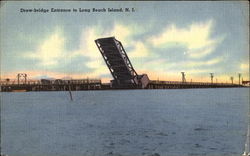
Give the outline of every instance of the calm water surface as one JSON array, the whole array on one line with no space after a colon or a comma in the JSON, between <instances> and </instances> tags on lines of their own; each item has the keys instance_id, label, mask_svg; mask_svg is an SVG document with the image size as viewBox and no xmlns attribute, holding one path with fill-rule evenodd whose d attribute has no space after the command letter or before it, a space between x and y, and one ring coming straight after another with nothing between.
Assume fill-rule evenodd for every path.
<instances>
[{"instance_id":1,"label":"calm water surface","mask_svg":"<svg viewBox=\"0 0 250 156\"><path fill-rule=\"evenodd\" d=\"M74 101L70 101L69 92L37 92L15 93L1 93L1 147L2 153L12 156L90 156L119 155L125 156L146 155L157 153L162 156L198 156L202 155L213 156L223 156L238 155L242 154L246 137L247 119L247 115L249 108L249 89L243 88L231 88L227 89L209 89L153 90L89 91L84 91L72 92Z\"/></svg>"}]
</instances>

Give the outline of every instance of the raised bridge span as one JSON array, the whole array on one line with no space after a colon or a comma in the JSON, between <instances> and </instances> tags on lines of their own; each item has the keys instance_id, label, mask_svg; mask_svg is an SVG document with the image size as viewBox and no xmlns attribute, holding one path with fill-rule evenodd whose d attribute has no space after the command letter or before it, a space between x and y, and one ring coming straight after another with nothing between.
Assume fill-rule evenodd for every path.
<instances>
[{"instance_id":1,"label":"raised bridge span","mask_svg":"<svg viewBox=\"0 0 250 156\"><path fill-rule=\"evenodd\" d=\"M123 47L121 42L117 40L113 37L110 37L106 38L102 38L95 40L95 42L104 60L112 75L114 79L114 80L110 81L113 88L146 88L149 82L150 82L148 77L146 74L138 75L134 68L133 67Z\"/></svg>"}]
</instances>

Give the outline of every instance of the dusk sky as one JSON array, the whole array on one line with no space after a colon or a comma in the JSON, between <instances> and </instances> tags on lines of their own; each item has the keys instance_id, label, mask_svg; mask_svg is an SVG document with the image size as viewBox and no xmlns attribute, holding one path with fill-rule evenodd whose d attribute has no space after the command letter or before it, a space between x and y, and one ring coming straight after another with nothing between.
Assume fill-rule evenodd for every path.
<instances>
[{"instance_id":1,"label":"dusk sky","mask_svg":"<svg viewBox=\"0 0 250 156\"><path fill-rule=\"evenodd\" d=\"M61 78L65 77L80 78L101 78L105 81L113 79L99 51L95 44L94 39L112 36L121 41L135 69L139 74L147 73L150 79L172 80L181 81L181 72L185 72L187 81L209 81L209 73L214 73L216 79L220 82L230 82L230 76L234 76L236 82L238 79L238 73L242 73L244 80L249 80L249 9L248 2L232 2L234 1L224 2L220 1L214 2L169 2L100 2L81 2L77 1L51 2L47 1L43 2L5 2L1 3L0 16L0 22L1 40L0 44L1 52L1 78L15 78L17 73L27 73L29 79L40 78ZM101 8L134 8L136 12L102 12L98 13L90 12L79 12L78 8L86 9ZM32 12L26 13L20 12L20 8L29 9L40 8L49 9L53 8L64 9L71 9L76 8L78 12Z\"/></svg>"}]
</instances>

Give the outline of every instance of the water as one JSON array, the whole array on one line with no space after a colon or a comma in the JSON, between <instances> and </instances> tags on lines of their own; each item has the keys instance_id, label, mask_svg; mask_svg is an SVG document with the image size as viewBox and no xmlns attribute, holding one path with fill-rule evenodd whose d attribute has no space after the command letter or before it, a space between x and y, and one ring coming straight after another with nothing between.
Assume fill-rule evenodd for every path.
<instances>
[{"instance_id":1,"label":"water","mask_svg":"<svg viewBox=\"0 0 250 156\"><path fill-rule=\"evenodd\" d=\"M226 156L241 155L244 150L244 146L246 138L247 122L247 115L249 107L249 89L243 88L231 88L227 89L204 89L148 90L84 91L72 92L73 98L72 102L68 92L37 92L15 93L1 93L1 141L2 153L12 156L96 156L112 155L133 156L150 155L156 153L162 156L199 156L203 155L212 156Z\"/></svg>"}]
</instances>

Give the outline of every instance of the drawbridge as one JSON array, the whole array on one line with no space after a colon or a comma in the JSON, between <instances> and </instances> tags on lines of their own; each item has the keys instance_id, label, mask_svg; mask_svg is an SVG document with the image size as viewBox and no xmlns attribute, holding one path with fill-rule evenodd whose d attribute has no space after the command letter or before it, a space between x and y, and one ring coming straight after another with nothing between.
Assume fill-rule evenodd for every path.
<instances>
[{"instance_id":1,"label":"drawbridge","mask_svg":"<svg viewBox=\"0 0 250 156\"><path fill-rule=\"evenodd\" d=\"M96 44L104 60L112 75L114 79L115 80L111 80L111 84L113 88L146 88L150 80L146 74L138 75L136 71L134 69L123 47L121 42L115 39L115 37L110 37L106 38L100 38L96 40L95 41Z\"/></svg>"}]
</instances>

